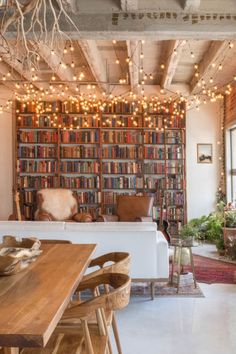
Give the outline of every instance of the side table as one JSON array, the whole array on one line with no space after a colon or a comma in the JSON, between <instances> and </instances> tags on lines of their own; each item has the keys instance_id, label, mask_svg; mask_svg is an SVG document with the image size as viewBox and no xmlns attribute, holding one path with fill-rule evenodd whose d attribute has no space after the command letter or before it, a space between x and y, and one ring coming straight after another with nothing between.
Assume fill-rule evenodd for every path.
<instances>
[{"instance_id":1,"label":"side table","mask_svg":"<svg viewBox=\"0 0 236 354\"><path fill-rule=\"evenodd\" d=\"M177 294L179 291L180 284L181 264L181 260L182 252L183 248L187 248L189 250L190 262L192 270L194 285L195 289L197 286L195 272L193 256L192 251L192 247L195 247L199 245L197 244L188 244L181 240L176 241L178 242L171 242L171 245L174 246L174 253L172 261L171 284L172 283L173 284L174 273L175 263L177 263ZM177 251L178 249L178 253L177 255ZM178 254L178 258L177 256Z\"/></svg>"}]
</instances>

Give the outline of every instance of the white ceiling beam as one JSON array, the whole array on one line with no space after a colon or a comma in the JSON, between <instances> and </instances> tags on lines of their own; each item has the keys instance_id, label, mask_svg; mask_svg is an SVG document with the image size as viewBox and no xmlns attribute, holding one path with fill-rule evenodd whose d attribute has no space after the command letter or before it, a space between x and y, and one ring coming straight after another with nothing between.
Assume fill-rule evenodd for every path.
<instances>
[{"instance_id":1,"label":"white ceiling beam","mask_svg":"<svg viewBox=\"0 0 236 354\"><path fill-rule=\"evenodd\" d=\"M68 83L68 87L69 87L71 91L76 92L75 88L75 84L71 84L70 82L72 82L74 78L74 73L72 69L62 60L61 56L58 52L54 51L53 55L50 48L42 42L37 43L31 42L31 44L37 52L39 56L43 58L43 59L57 76L58 76L61 81L69 81Z\"/></svg>"},{"instance_id":2,"label":"white ceiling beam","mask_svg":"<svg viewBox=\"0 0 236 354\"><path fill-rule=\"evenodd\" d=\"M103 59L99 50L97 46L96 41L92 40L81 40L80 42L79 40L79 45L82 50L88 64L95 79L98 83L98 85L102 91L107 92L107 85L103 82L107 82L108 78L107 77L106 67L104 64L104 59Z\"/></svg>"},{"instance_id":3,"label":"white ceiling beam","mask_svg":"<svg viewBox=\"0 0 236 354\"><path fill-rule=\"evenodd\" d=\"M139 66L140 54L140 50L139 41L131 40L133 41L126 41L127 46L127 50L128 56L130 59L132 63L132 65L129 65L129 72L131 91L133 91L134 93L138 93L139 75Z\"/></svg>"},{"instance_id":4,"label":"white ceiling beam","mask_svg":"<svg viewBox=\"0 0 236 354\"><path fill-rule=\"evenodd\" d=\"M17 58L12 56L13 55L6 54L6 52L3 47L0 47L0 53L6 63L20 74L21 80L24 79L25 79L28 81L32 81L32 77L30 72L28 70L24 70L23 65ZM42 89L40 88L47 89L48 89L48 84L46 83L40 82L42 83L33 82L33 85L38 89ZM43 79L37 74L37 76L39 81ZM11 49L11 53L14 53L14 51L12 47Z\"/></svg>"},{"instance_id":5,"label":"white ceiling beam","mask_svg":"<svg viewBox=\"0 0 236 354\"><path fill-rule=\"evenodd\" d=\"M203 11L192 14L185 11L178 12L164 9L163 5L156 11L145 11L136 14L128 12L125 15L121 12L105 13L95 13L96 6L93 13L89 12L87 13L80 12L72 15L73 19L80 31L73 29L70 25L63 21L60 28L73 40L87 39L99 40L97 39L108 40L112 39L121 40L128 40L140 38L150 40L173 40L177 39L222 40L236 39L236 17L235 12L230 13L213 11ZM16 30L6 32L5 36L7 39L16 38ZM33 32L27 33L27 38L33 40ZM31 24L27 17L26 26Z\"/></svg>"},{"instance_id":6,"label":"white ceiling beam","mask_svg":"<svg viewBox=\"0 0 236 354\"><path fill-rule=\"evenodd\" d=\"M136 12L138 9L138 0L120 0L120 2L121 10L125 12Z\"/></svg>"},{"instance_id":7,"label":"white ceiling beam","mask_svg":"<svg viewBox=\"0 0 236 354\"><path fill-rule=\"evenodd\" d=\"M189 12L194 12L198 11L201 3L201 0L184 0L184 11Z\"/></svg>"},{"instance_id":8,"label":"white ceiling beam","mask_svg":"<svg viewBox=\"0 0 236 354\"><path fill-rule=\"evenodd\" d=\"M18 80L20 81L22 78L20 74L11 68L8 64L3 61L1 61L0 64L0 75L5 76L6 76L6 81L2 80L2 84L7 87L14 91L16 90L15 84L12 82L8 82L7 80ZM11 76L9 78L8 75L9 71L11 74Z\"/></svg>"},{"instance_id":9,"label":"white ceiling beam","mask_svg":"<svg viewBox=\"0 0 236 354\"><path fill-rule=\"evenodd\" d=\"M190 91L191 93L195 93L198 88L198 82L205 78L207 76L209 77L212 70L212 65L214 62L217 66L217 64L222 63L223 58L224 58L228 48L228 42L219 41L216 41L212 42L209 48L205 54L203 58L198 65L198 73L199 73L198 77L193 76L190 83Z\"/></svg>"},{"instance_id":10,"label":"white ceiling beam","mask_svg":"<svg viewBox=\"0 0 236 354\"><path fill-rule=\"evenodd\" d=\"M187 41L183 40L177 40L175 41L170 41L170 43L169 48L167 54L167 58L161 84L161 87L165 89L169 89L171 85L174 76L181 56L182 55L182 51Z\"/></svg>"}]
</instances>

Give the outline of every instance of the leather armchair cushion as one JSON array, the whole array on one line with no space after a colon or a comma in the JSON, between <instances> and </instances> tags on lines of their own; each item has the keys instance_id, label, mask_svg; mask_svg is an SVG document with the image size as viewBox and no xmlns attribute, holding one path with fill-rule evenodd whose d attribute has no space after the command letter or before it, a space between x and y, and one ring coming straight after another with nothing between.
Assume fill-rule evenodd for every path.
<instances>
[{"instance_id":1,"label":"leather armchair cushion","mask_svg":"<svg viewBox=\"0 0 236 354\"><path fill-rule=\"evenodd\" d=\"M120 222L121 221L136 221L138 217L139 218L146 217L150 217L151 215L153 203L153 197L147 196L132 196L120 195L122 196L118 196L117 203L117 214Z\"/></svg>"}]
</instances>

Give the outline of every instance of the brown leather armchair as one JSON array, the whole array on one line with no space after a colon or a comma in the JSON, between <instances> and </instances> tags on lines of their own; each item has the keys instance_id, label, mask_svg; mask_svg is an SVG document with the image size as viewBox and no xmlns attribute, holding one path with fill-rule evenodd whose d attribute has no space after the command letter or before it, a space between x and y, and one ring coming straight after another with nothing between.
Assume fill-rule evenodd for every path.
<instances>
[{"instance_id":1,"label":"brown leather armchair","mask_svg":"<svg viewBox=\"0 0 236 354\"><path fill-rule=\"evenodd\" d=\"M59 188L49 188L47 189L43 189L37 192L37 204L38 208L35 213L35 220L40 221L67 221L88 222L92 222L92 216L87 213L78 213L78 204L76 194L71 191L71 190Z\"/></svg>"},{"instance_id":2,"label":"brown leather armchair","mask_svg":"<svg viewBox=\"0 0 236 354\"><path fill-rule=\"evenodd\" d=\"M148 196L137 196L121 195L117 197L116 215L99 215L97 221L101 222L124 221L152 221L151 212L152 214L153 199L155 198Z\"/></svg>"}]
</instances>

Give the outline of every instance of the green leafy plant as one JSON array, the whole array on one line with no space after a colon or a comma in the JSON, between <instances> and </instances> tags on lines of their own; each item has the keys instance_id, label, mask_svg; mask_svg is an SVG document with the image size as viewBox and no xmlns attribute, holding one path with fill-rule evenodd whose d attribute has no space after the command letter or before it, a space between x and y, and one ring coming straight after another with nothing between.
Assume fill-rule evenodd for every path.
<instances>
[{"instance_id":1,"label":"green leafy plant","mask_svg":"<svg viewBox=\"0 0 236 354\"><path fill-rule=\"evenodd\" d=\"M193 237L197 237L198 235L198 231L197 227L194 226L190 223L192 222L190 222L186 224L181 227L179 234L181 238L185 239L192 236Z\"/></svg>"},{"instance_id":2,"label":"green leafy plant","mask_svg":"<svg viewBox=\"0 0 236 354\"><path fill-rule=\"evenodd\" d=\"M225 226L231 228L236 228L236 211L234 210L229 210L225 212Z\"/></svg>"}]
</instances>

